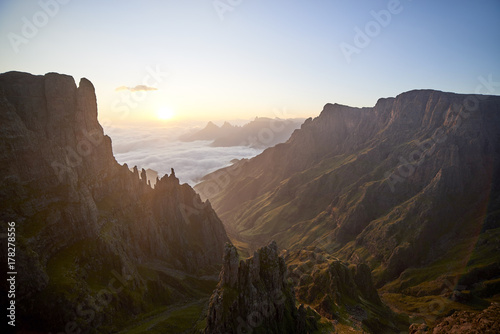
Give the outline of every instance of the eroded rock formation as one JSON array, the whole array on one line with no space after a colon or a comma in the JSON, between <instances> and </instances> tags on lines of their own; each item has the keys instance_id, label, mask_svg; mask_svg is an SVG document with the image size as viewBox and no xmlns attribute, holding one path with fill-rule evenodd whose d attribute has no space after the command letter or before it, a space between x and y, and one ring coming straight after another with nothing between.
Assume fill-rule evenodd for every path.
<instances>
[{"instance_id":1,"label":"eroded rock formation","mask_svg":"<svg viewBox=\"0 0 500 334\"><path fill-rule=\"evenodd\" d=\"M128 167L119 165L113 157L110 137L105 135L97 119L97 104L93 85L86 79L82 79L77 87L72 77L54 73L38 76L16 72L0 74L0 220L4 234L8 222L16 222L16 248L18 328L61 332L69 322L84 330L102 325L111 330L117 318L122 320L154 304L169 304L182 294L182 286L172 289L173 279L168 277L169 270L180 270L193 276L218 272L223 254L223 248L228 239L221 222L208 201L203 202L190 186L180 184L173 171L170 176L166 175L152 188L148 185L143 170L141 180L137 167L131 172ZM128 286L103 306L84 312L89 299L100 298L109 285L116 282L115 276L128 277ZM7 248L2 237L2 257ZM6 290L4 281L1 289Z\"/></svg>"},{"instance_id":2,"label":"eroded rock formation","mask_svg":"<svg viewBox=\"0 0 500 334\"><path fill-rule=\"evenodd\" d=\"M213 294L210 303L205 334L227 333L307 333L315 329L317 325L313 311L302 306L298 310L295 304L295 299L293 287L287 280L287 268L283 258L279 254L276 242L270 244L256 251L253 257L240 261L236 248L228 243L225 248L224 262L220 277L220 282Z\"/></svg>"}]
</instances>

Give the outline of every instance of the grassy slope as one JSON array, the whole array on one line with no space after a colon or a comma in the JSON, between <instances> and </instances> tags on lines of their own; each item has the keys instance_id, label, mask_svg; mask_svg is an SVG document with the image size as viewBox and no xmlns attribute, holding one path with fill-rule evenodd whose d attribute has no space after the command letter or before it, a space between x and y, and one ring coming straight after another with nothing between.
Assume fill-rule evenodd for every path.
<instances>
[{"instance_id":1,"label":"grassy slope","mask_svg":"<svg viewBox=\"0 0 500 334\"><path fill-rule=\"evenodd\" d=\"M187 303L181 303L169 306L160 307L129 322L120 333L126 334L154 333L175 334L187 333L185 334L197 333L205 327L206 320L204 316L209 298L204 298L199 300Z\"/></svg>"},{"instance_id":2,"label":"grassy slope","mask_svg":"<svg viewBox=\"0 0 500 334\"><path fill-rule=\"evenodd\" d=\"M406 330L409 325L407 316L400 314L396 314L386 307L382 307L361 297L360 292L354 287L344 287L344 289L349 289L356 290L360 300L355 300L348 296L344 295L341 296L341 303L332 305L336 319L332 321L324 317L321 318L323 323L329 323L339 333L399 333ZM316 298L313 302L309 304L298 297L298 302L302 303L316 310L321 309L320 305L323 301L324 296L324 289L328 289L328 283L322 281L320 277L327 277L328 264L339 260L333 256L320 252L315 254L305 251L301 251L301 255L293 254L287 258L287 264L293 278L289 278L294 281L296 294L299 295L306 291L311 294L315 290ZM299 278L292 272L304 273L310 275L314 272L314 276L321 281L313 281L313 275L306 278L304 274ZM356 314L360 307L366 312L362 315ZM314 247L308 247L307 251L314 250Z\"/></svg>"},{"instance_id":3,"label":"grassy slope","mask_svg":"<svg viewBox=\"0 0 500 334\"><path fill-rule=\"evenodd\" d=\"M240 224L230 227L236 230L232 238L233 242L247 246L251 249L255 249L266 243L268 234L276 235L276 239L281 240L286 244L300 248L305 234L309 234L311 222L317 217L327 213L320 211L330 203L330 198L318 196L307 196L311 201L307 205L302 205L299 210L298 203L294 200L297 196L304 195L308 184L321 183L323 176L334 172L339 168L349 168L349 164L356 162L356 155L343 156L343 155L323 160L317 165L303 172L296 174L280 183L277 191L269 191L250 201L243 203L240 207L233 209L238 211L238 220ZM327 231L323 227L318 230L312 231L318 236ZM297 222L293 226L289 226L288 220L291 216ZM360 193L354 193L353 197L360 197ZM311 239L311 234L305 238ZM317 214L318 210L322 213ZM251 178L248 182L252 182Z\"/></svg>"},{"instance_id":4,"label":"grassy slope","mask_svg":"<svg viewBox=\"0 0 500 334\"><path fill-rule=\"evenodd\" d=\"M417 318L422 317L429 321L458 309L481 309L487 305L487 301L480 299L486 296L493 296L488 300L499 299L494 295L499 293L499 273L485 276L485 273L491 272L500 261L499 249L500 229L491 230L478 237L479 231L470 230L468 236L452 242L453 248L447 250L430 264L421 264L419 268L408 268L399 277L380 289L382 299L396 311L409 314ZM322 182L325 175L333 174L341 169L349 168L359 158L355 155L336 157L324 160L318 165L281 182L277 190L267 192L253 200L245 203L239 210L237 232L231 239L241 241L241 248L255 248L267 237L271 235L282 244L295 248L308 244L312 241L320 239L330 228L319 223L330 213L318 208L326 208L330 199L317 196L315 203L299 208L293 199L297 197L307 198L307 185ZM378 260L370 256L369 251L361 246L351 243L346 246L369 261L377 276L377 270L384 270ZM482 282L475 287L468 287L463 292L464 298L458 302L449 299L456 285L468 279ZM354 204L363 196L362 190L354 188L344 193L344 200ZM377 180L381 175L380 170L387 170L382 166L371 166L371 177ZM288 217L293 217L295 224L290 226ZM480 226L483 222L471 222L472 226Z\"/></svg>"},{"instance_id":5,"label":"grassy slope","mask_svg":"<svg viewBox=\"0 0 500 334\"><path fill-rule=\"evenodd\" d=\"M457 240L455 247L431 264L420 268L409 268L402 273L399 278L391 282L380 289L381 298L396 311L407 313L418 319L422 319L432 323L435 319L449 314L454 310L474 310L486 308L489 301L497 300L500 293L500 279L497 278L500 261L499 247L500 243L500 228L484 232L478 237L473 235L469 238ZM458 302L449 298L456 289L461 290L461 297ZM473 285L467 283L480 281Z\"/></svg>"},{"instance_id":6,"label":"grassy slope","mask_svg":"<svg viewBox=\"0 0 500 334\"><path fill-rule=\"evenodd\" d=\"M96 320L102 317L113 317L112 325L98 328L102 333L115 332L119 329L147 318L158 324L164 333L181 333L186 324L196 324L202 321L203 309L217 283L217 277L203 278L192 276L170 268L166 263L143 263L137 267L132 279L123 286L112 273L121 271L118 265L120 261L118 256L102 259L96 241L83 239L61 250L48 260L46 270L49 279L47 287L41 292L33 296L33 300L44 305L53 305L62 311L58 314L64 322L74 320L80 329L91 328ZM84 312L92 312L92 316L87 313L83 315L75 315L75 305L79 305ZM120 291L111 294L109 284ZM98 302L100 298L109 298L109 302ZM137 315L131 318L130 313ZM24 238L19 241L26 242Z\"/></svg>"}]
</instances>

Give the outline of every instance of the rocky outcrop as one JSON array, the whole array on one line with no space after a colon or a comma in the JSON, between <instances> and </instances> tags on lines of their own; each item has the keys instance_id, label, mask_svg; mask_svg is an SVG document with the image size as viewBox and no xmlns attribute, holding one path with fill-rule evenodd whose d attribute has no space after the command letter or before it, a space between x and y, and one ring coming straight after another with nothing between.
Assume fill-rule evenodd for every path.
<instances>
[{"instance_id":1,"label":"rocky outcrop","mask_svg":"<svg viewBox=\"0 0 500 334\"><path fill-rule=\"evenodd\" d=\"M115 319L124 319L155 303L163 304L173 302L182 286L172 290L173 278L166 279L169 270L179 270L192 276L218 272L227 236L221 222L208 201L203 202L190 186L180 184L173 171L159 180L153 189L147 182L147 172L136 168L131 172L127 165L120 166L113 157L110 138L105 135L97 119L97 104L93 85L86 79L82 79L77 87L72 77L54 73L38 76L16 72L0 74L0 220L4 234L8 222L16 222L17 295L19 328L60 332L66 324L75 322L84 333L89 328L106 325L111 332ZM93 312L90 318L80 307L89 298L98 298L111 282L116 282L115 275L128 278L129 288ZM2 258L7 248L2 238ZM7 289L3 281L1 289Z\"/></svg>"},{"instance_id":2,"label":"rocky outcrop","mask_svg":"<svg viewBox=\"0 0 500 334\"><path fill-rule=\"evenodd\" d=\"M428 264L453 246L452 241L471 236L469 232L497 228L500 203L500 96L464 95L428 90L416 90L400 94L394 98L380 99L373 108L354 108L337 104L327 104L317 118L306 120L300 130L296 130L287 142L266 150L257 157L207 175L196 188L204 198L209 198L233 238L257 247L274 238L281 247L297 249L310 245L317 245L349 262L367 262L376 272L374 279L379 286L394 279L410 266Z\"/></svg>"},{"instance_id":3,"label":"rocky outcrop","mask_svg":"<svg viewBox=\"0 0 500 334\"><path fill-rule=\"evenodd\" d=\"M152 169L149 168L145 170L143 169L142 168L140 175L141 180L146 180L149 185L154 188L158 178L158 172ZM131 171L135 173L135 172L134 168L138 168L135 166L133 168L129 168Z\"/></svg>"},{"instance_id":4,"label":"rocky outcrop","mask_svg":"<svg viewBox=\"0 0 500 334\"><path fill-rule=\"evenodd\" d=\"M236 248L228 243L225 248L224 262L219 283L211 298L207 319L206 334L223 333L309 333L317 327L317 320L312 311L303 307L296 308L293 287L287 280L287 269L283 257L280 257L276 243L272 243L256 251L251 258L240 261Z\"/></svg>"},{"instance_id":5,"label":"rocky outcrop","mask_svg":"<svg viewBox=\"0 0 500 334\"><path fill-rule=\"evenodd\" d=\"M326 318L351 327L357 331L363 330L372 333L399 333L409 327L407 317L396 314L383 304L373 283L369 267L365 264L349 265L335 258L316 247L308 247L299 251L286 253L285 260L288 265L290 281L294 283L297 300L312 307L321 315Z\"/></svg>"},{"instance_id":6,"label":"rocky outcrop","mask_svg":"<svg viewBox=\"0 0 500 334\"><path fill-rule=\"evenodd\" d=\"M453 334L466 333L475 334L500 333L500 305L497 303L493 303L492 305L480 312L462 311L455 312L451 315L440 320L434 326L429 327L425 324L411 324L409 332L411 334Z\"/></svg>"}]
</instances>

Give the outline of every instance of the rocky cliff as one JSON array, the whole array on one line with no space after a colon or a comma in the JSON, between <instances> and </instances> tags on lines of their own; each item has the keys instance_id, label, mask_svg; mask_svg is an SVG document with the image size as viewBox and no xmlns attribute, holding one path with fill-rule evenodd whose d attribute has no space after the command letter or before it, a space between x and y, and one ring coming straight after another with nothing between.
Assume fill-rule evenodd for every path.
<instances>
[{"instance_id":1,"label":"rocky cliff","mask_svg":"<svg viewBox=\"0 0 500 334\"><path fill-rule=\"evenodd\" d=\"M372 333L398 333L405 332L409 326L407 317L394 313L382 302L374 285L369 267L365 264L350 265L339 260L316 247L311 246L299 251L286 252L285 258L289 271L289 280L295 285L295 293L298 301L312 307L322 316L334 322L351 328L356 331L364 331Z\"/></svg>"},{"instance_id":2,"label":"rocky cliff","mask_svg":"<svg viewBox=\"0 0 500 334\"><path fill-rule=\"evenodd\" d=\"M462 311L456 312L450 316L446 317L440 321L431 328L424 324L413 324L410 328L409 334L459 334L463 333L478 334L500 333L500 306L498 303L494 303L490 306L482 311Z\"/></svg>"},{"instance_id":3,"label":"rocky cliff","mask_svg":"<svg viewBox=\"0 0 500 334\"><path fill-rule=\"evenodd\" d=\"M196 280L200 275L218 272L227 238L224 228L208 201L203 202L188 184L181 185L174 172L158 181L154 188L147 184L145 172L119 165L113 157L110 138L105 136L97 118L97 104L93 85L86 79L82 79L77 87L72 77L54 73L38 76L16 72L0 74L0 218L2 233L6 232L7 222L16 222L16 249L18 328L58 332L68 326L87 332L96 327L101 332L116 330L117 321L123 321L153 305L164 305L191 294L190 288L197 289L194 282L189 288L179 284L171 272L180 271ZM110 293L118 281L123 283L119 293ZM6 239L2 239L2 262L5 258ZM99 307L87 307L95 304L95 300L101 300Z\"/></svg>"},{"instance_id":4,"label":"rocky cliff","mask_svg":"<svg viewBox=\"0 0 500 334\"><path fill-rule=\"evenodd\" d=\"M256 251L251 258L240 261L236 248L232 244L227 244L225 250L224 261L219 283L211 298L207 319L206 334L225 333L310 333L317 329L317 322L318 316L311 310L301 305L298 310L295 304L293 285L287 281L287 269L283 257L280 257L276 243L272 243Z\"/></svg>"},{"instance_id":5,"label":"rocky cliff","mask_svg":"<svg viewBox=\"0 0 500 334\"><path fill-rule=\"evenodd\" d=\"M328 103L318 117L306 120L300 130L296 130L287 142L266 150L257 157L207 175L196 188L204 198L209 198L233 239L244 248L254 249L274 238L281 247L296 249L312 244L351 263L367 263L372 270L376 286L386 286L389 293L403 293L411 295L411 302L400 304L405 310L422 314L428 311L423 300L424 296L450 295L456 284L463 283L466 289L472 289L475 283L494 281L500 274L498 254L495 247L477 240L500 240L500 96L465 95L429 90L416 90L403 93L394 98L380 99L373 108L356 108Z\"/></svg>"}]
</instances>

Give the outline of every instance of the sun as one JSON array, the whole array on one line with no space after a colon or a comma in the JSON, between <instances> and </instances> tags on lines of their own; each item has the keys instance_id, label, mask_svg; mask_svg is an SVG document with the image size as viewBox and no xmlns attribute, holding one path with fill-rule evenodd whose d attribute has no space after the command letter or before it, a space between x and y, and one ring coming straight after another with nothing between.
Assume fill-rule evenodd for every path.
<instances>
[{"instance_id":1,"label":"sun","mask_svg":"<svg viewBox=\"0 0 500 334\"><path fill-rule=\"evenodd\" d=\"M175 114L173 110L171 108L167 107L161 107L157 112L157 117L162 120L167 120L173 118Z\"/></svg>"}]
</instances>

